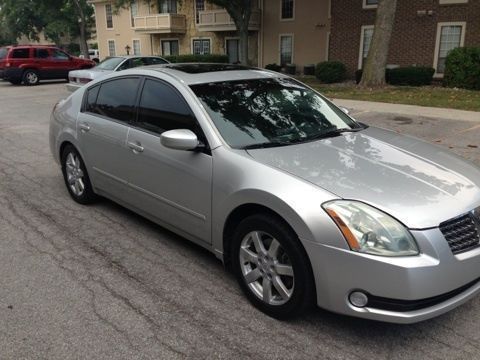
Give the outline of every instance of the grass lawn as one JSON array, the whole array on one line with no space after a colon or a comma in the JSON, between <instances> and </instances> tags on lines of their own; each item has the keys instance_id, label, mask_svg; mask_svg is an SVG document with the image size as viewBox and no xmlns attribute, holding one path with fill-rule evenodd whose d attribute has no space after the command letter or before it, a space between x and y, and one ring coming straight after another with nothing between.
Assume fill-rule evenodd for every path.
<instances>
[{"instance_id":1,"label":"grass lawn","mask_svg":"<svg viewBox=\"0 0 480 360\"><path fill-rule=\"evenodd\" d=\"M359 88L352 83L332 84L330 85L321 83L313 77L298 77L299 80L306 83L326 96L330 98L359 100L403 104L436 107L475 111L480 111L480 91L474 91L459 89L453 89L436 86L416 87L390 86L380 89L367 89Z\"/></svg>"}]
</instances>

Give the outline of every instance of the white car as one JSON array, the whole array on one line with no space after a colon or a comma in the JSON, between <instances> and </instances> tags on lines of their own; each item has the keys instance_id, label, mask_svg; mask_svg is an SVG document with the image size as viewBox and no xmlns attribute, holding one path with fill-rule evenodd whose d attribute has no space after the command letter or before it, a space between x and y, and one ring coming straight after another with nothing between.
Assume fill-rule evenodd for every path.
<instances>
[{"instance_id":1,"label":"white car","mask_svg":"<svg viewBox=\"0 0 480 360\"><path fill-rule=\"evenodd\" d=\"M170 62L161 57L155 56L116 56L114 57L109 57L94 67L89 69L71 71L68 76L69 82L67 85L67 90L73 92L84 85L94 80L116 71L120 71L141 66L165 64Z\"/></svg>"}]
</instances>

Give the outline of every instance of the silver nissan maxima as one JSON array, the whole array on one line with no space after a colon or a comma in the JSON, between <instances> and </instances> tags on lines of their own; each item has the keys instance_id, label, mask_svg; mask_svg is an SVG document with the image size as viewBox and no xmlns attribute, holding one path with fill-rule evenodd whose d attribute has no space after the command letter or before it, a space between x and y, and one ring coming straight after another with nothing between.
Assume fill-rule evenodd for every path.
<instances>
[{"instance_id":1,"label":"silver nissan maxima","mask_svg":"<svg viewBox=\"0 0 480 360\"><path fill-rule=\"evenodd\" d=\"M475 296L480 290L480 169L442 148L393 132L359 123L314 90L283 74L233 65L193 64L173 64L128 70L93 81L56 105L51 116L50 134L51 152L61 167L67 188L73 200L81 204L92 203L99 195L108 198L210 250L234 272L246 296L258 308L273 317L284 318L299 314L314 303L333 312L370 319L401 323L414 323L445 313Z\"/></svg>"}]
</instances>

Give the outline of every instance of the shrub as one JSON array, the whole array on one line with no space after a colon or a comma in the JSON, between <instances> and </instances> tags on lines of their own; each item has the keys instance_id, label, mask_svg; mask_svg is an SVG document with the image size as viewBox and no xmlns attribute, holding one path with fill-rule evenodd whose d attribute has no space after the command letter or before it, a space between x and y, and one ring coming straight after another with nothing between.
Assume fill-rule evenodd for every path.
<instances>
[{"instance_id":1,"label":"shrub","mask_svg":"<svg viewBox=\"0 0 480 360\"><path fill-rule=\"evenodd\" d=\"M276 64L277 63L272 63L274 64L267 64L265 67L265 69L273 71L280 72L281 68L281 66Z\"/></svg>"},{"instance_id":2,"label":"shrub","mask_svg":"<svg viewBox=\"0 0 480 360\"><path fill-rule=\"evenodd\" d=\"M336 61L328 61L317 64L315 71L315 75L321 82L328 83L333 83L340 82L344 80L346 76L346 67L343 63Z\"/></svg>"},{"instance_id":3,"label":"shrub","mask_svg":"<svg viewBox=\"0 0 480 360\"><path fill-rule=\"evenodd\" d=\"M450 87L456 87L476 90L480 90L480 47L466 47L464 48L456 48L449 53L446 60L446 66L444 76L444 85Z\"/></svg>"},{"instance_id":4,"label":"shrub","mask_svg":"<svg viewBox=\"0 0 480 360\"><path fill-rule=\"evenodd\" d=\"M228 63L229 59L228 55L217 54L201 55L188 54L186 55L179 55L163 56L166 60L172 63Z\"/></svg>"},{"instance_id":5,"label":"shrub","mask_svg":"<svg viewBox=\"0 0 480 360\"><path fill-rule=\"evenodd\" d=\"M392 85L420 86L426 85L430 85L432 81L435 70L430 67L420 67L413 66L409 67L404 67L389 69L387 73L388 77L387 82Z\"/></svg>"}]
</instances>

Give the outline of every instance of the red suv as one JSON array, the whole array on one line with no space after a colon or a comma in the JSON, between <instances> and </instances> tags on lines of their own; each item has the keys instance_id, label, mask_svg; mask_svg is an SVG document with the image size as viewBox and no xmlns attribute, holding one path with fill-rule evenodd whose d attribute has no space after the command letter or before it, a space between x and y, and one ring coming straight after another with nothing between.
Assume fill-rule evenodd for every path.
<instances>
[{"instance_id":1,"label":"red suv","mask_svg":"<svg viewBox=\"0 0 480 360\"><path fill-rule=\"evenodd\" d=\"M41 79L64 79L68 80L68 73L72 70L91 68L97 64L93 61L74 57L53 46L23 45L18 46L9 46L0 48L0 77L14 84L19 84L23 82L26 85L36 85Z\"/></svg>"}]
</instances>

